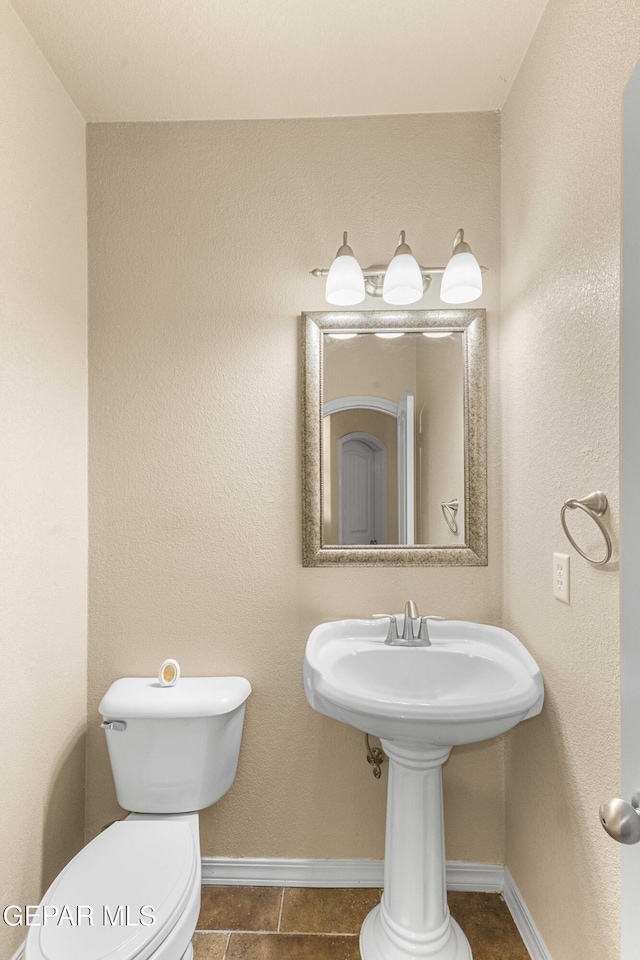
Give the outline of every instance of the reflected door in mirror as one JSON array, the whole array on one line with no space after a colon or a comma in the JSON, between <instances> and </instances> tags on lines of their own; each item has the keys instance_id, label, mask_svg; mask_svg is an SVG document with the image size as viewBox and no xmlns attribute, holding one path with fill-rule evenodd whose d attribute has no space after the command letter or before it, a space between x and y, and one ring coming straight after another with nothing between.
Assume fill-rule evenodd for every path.
<instances>
[{"instance_id":1,"label":"reflected door in mirror","mask_svg":"<svg viewBox=\"0 0 640 960\"><path fill-rule=\"evenodd\" d=\"M338 543L343 544L370 544L385 543L387 538L387 450L385 445L371 434L356 432L341 436L338 443Z\"/></svg>"}]
</instances>

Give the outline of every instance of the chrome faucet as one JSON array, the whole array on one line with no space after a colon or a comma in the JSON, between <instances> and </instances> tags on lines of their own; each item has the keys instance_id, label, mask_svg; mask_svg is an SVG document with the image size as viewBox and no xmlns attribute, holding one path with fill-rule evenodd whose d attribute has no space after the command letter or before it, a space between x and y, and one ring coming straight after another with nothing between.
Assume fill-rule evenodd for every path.
<instances>
[{"instance_id":1,"label":"chrome faucet","mask_svg":"<svg viewBox=\"0 0 640 960\"><path fill-rule=\"evenodd\" d=\"M410 642L415 639L415 632L413 622L419 619L418 609L416 603L410 599L405 603L403 634L403 640Z\"/></svg>"},{"instance_id":2,"label":"chrome faucet","mask_svg":"<svg viewBox=\"0 0 640 960\"><path fill-rule=\"evenodd\" d=\"M389 627L385 643L389 645L412 646L432 646L428 631L428 620L442 620L446 618L431 615L420 617L417 606L413 600L408 600L405 605L402 639L399 636L397 626L397 616L388 614L374 614L373 619L389 619ZM417 637L415 631L415 623L419 623Z\"/></svg>"}]
</instances>

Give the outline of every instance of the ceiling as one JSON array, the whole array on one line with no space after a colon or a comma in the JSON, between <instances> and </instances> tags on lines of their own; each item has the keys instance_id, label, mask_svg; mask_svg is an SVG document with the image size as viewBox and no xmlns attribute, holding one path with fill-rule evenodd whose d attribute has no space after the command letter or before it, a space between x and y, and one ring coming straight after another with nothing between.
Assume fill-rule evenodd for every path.
<instances>
[{"instance_id":1,"label":"ceiling","mask_svg":"<svg viewBox=\"0 0 640 960\"><path fill-rule=\"evenodd\" d=\"M143 0L12 0L13 5L87 121L122 121L304 117L496 110L502 107L541 16L547 0L323 0Z\"/></svg>"}]
</instances>

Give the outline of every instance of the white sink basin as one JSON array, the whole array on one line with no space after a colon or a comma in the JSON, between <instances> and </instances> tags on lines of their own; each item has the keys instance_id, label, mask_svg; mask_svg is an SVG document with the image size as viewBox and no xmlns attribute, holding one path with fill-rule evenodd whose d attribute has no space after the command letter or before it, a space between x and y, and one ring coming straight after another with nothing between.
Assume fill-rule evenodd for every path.
<instances>
[{"instance_id":1,"label":"white sink basin","mask_svg":"<svg viewBox=\"0 0 640 960\"><path fill-rule=\"evenodd\" d=\"M544 693L539 667L515 636L500 628L461 621L429 621L430 647L385 645L387 623L375 620L341 620L318 625L309 636L304 659L304 682L307 699L315 710L385 739L414 741L452 746L492 738L541 711ZM400 631L403 618L398 616Z\"/></svg>"},{"instance_id":2,"label":"white sink basin","mask_svg":"<svg viewBox=\"0 0 640 960\"><path fill-rule=\"evenodd\" d=\"M384 892L381 903L368 914L359 937L362 960L471 960L471 950L465 934L449 914L446 897L441 769L453 746L494 737L542 711L544 692L540 669L516 637L500 628L461 621L429 621L430 646L385 645L388 622L375 620L342 620L321 624L312 631L306 646L303 671L306 697L316 711L380 737L389 761L389 773ZM398 629L402 633L404 617L398 615Z\"/></svg>"}]
</instances>

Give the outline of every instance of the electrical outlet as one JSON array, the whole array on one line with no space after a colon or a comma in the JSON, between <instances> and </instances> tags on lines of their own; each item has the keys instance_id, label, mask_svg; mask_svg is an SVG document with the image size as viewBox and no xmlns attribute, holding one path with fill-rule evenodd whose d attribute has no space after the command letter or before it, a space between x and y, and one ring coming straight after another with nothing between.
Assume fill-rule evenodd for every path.
<instances>
[{"instance_id":1,"label":"electrical outlet","mask_svg":"<svg viewBox=\"0 0 640 960\"><path fill-rule=\"evenodd\" d=\"M555 598L568 604L570 603L570 558L568 554L554 553L553 558L553 593Z\"/></svg>"}]
</instances>

